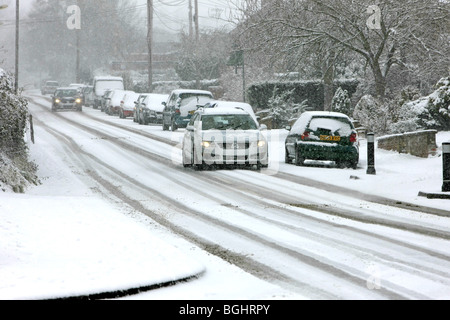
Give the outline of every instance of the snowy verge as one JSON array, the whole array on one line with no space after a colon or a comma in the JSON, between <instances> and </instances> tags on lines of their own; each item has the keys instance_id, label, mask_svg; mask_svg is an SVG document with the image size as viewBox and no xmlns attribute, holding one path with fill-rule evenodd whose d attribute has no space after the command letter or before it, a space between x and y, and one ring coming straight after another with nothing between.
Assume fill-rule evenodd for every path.
<instances>
[{"instance_id":1,"label":"snowy verge","mask_svg":"<svg viewBox=\"0 0 450 320\"><path fill-rule=\"evenodd\" d=\"M188 256L180 250L153 236L145 225L128 216L97 196L77 179L75 175L56 157L52 155L52 149L48 144L45 150L42 145L30 149L39 166L39 175L45 179L44 183L25 194L15 194L11 192L0 192L0 232L2 239L0 246L0 299L47 299L91 295L170 283L202 274L205 270L203 264Z\"/></svg>"}]
</instances>

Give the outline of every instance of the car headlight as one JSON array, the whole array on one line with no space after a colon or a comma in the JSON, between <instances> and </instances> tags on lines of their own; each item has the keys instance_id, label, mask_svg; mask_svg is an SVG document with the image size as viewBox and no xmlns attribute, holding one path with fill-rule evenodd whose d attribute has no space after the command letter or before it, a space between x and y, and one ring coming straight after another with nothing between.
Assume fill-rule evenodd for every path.
<instances>
[{"instance_id":1,"label":"car headlight","mask_svg":"<svg viewBox=\"0 0 450 320\"><path fill-rule=\"evenodd\" d=\"M264 140L259 140L257 145L259 146L257 147L264 147L266 145L266 141Z\"/></svg>"},{"instance_id":2,"label":"car headlight","mask_svg":"<svg viewBox=\"0 0 450 320\"><path fill-rule=\"evenodd\" d=\"M207 148L211 146L211 142L207 141L202 141L202 146L205 148Z\"/></svg>"},{"instance_id":3,"label":"car headlight","mask_svg":"<svg viewBox=\"0 0 450 320\"><path fill-rule=\"evenodd\" d=\"M82 102L82 99L80 98L78 98L74 101L79 104L80 103Z\"/></svg>"},{"instance_id":4,"label":"car headlight","mask_svg":"<svg viewBox=\"0 0 450 320\"><path fill-rule=\"evenodd\" d=\"M55 103L59 104L61 101L60 99L55 99Z\"/></svg>"}]
</instances>

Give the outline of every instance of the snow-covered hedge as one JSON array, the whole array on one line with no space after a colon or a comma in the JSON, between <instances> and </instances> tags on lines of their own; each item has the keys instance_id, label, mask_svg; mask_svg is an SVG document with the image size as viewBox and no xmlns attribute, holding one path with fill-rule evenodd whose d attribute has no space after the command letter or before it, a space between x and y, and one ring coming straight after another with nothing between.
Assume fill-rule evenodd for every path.
<instances>
[{"instance_id":1,"label":"snow-covered hedge","mask_svg":"<svg viewBox=\"0 0 450 320\"><path fill-rule=\"evenodd\" d=\"M429 95L404 104L401 107L399 111L399 121L391 125L391 131L395 133L407 132L422 129L432 129L445 131L450 130L450 75L449 77L443 78L436 84L436 90Z\"/></svg>"},{"instance_id":2,"label":"snow-covered hedge","mask_svg":"<svg viewBox=\"0 0 450 320\"><path fill-rule=\"evenodd\" d=\"M301 103L305 100L308 100L309 106L315 110L323 110L324 100L324 85L322 80L300 80L298 81L267 81L251 84L247 90L247 94L250 104L257 109L265 109L269 108L269 100L272 96L274 89L276 88L280 94L286 91L292 93L292 96L295 103ZM340 87L348 92L349 98L355 92L359 84L359 81L355 79L342 79L334 81L334 90Z\"/></svg>"},{"instance_id":3,"label":"snow-covered hedge","mask_svg":"<svg viewBox=\"0 0 450 320\"><path fill-rule=\"evenodd\" d=\"M353 113L353 118L359 120L362 126L375 133L380 134L401 133L432 129L440 131L446 131L450 130L450 77L442 78L436 85L436 90L428 96L418 98L410 102L407 96L413 95L413 92L407 92L407 87L403 98L398 101L380 100L368 95L363 96L357 104Z\"/></svg>"},{"instance_id":4,"label":"snow-covered hedge","mask_svg":"<svg viewBox=\"0 0 450 320\"><path fill-rule=\"evenodd\" d=\"M28 149L24 139L28 115L27 100L21 96L14 93L14 87L12 79L4 71L0 69L0 190L4 191L10 189L16 192L24 192L25 188L31 183L36 184L40 183L36 174L37 166L28 160Z\"/></svg>"},{"instance_id":5,"label":"snow-covered hedge","mask_svg":"<svg viewBox=\"0 0 450 320\"><path fill-rule=\"evenodd\" d=\"M27 100L24 98L15 94L13 82L10 76L0 69L0 146L1 150L7 153L19 151L24 147L24 136L26 127L28 111L27 106Z\"/></svg>"}]
</instances>

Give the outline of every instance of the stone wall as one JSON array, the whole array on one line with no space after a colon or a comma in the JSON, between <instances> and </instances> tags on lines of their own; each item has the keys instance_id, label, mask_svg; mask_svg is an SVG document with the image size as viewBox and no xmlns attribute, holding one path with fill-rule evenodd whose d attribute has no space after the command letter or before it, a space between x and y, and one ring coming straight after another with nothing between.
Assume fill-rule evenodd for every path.
<instances>
[{"instance_id":1,"label":"stone wall","mask_svg":"<svg viewBox=\"0 0 450 320\"><path fill-rule=\"evenodd\" d=\"M378 148L386 150L391 150L396 151L400 153L407 153L416 156L426 158L430 155L435 155L437 151L436 138L437 130L424 130L422 131L412 132L401 134L392 135L381 137L377 139Z\"/></svg>"}]
</instances>

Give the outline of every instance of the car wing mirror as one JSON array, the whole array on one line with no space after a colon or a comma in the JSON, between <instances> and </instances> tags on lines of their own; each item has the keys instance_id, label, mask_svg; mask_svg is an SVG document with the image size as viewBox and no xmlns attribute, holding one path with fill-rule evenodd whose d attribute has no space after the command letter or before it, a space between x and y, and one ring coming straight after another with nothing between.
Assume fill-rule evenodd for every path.
<instances>
[{"instance_id":1,"label":"car wing mirror","mask_svg":"<svg viewBox=\"0 0 450 320\"><path fill-rule=\"evenodd\" d=\"M267 125L265 124L260 124L260 130L267 130Z\"/></svg>"},{"instance_id":2,"label":"car wing mirror","mask_svg":"<svg viewBox=\"0 0 450 320\"><path fill-rule=\"evenodd\" d=\"M186 128L186 130L191 131L195 131L195 127L192 125L188 125Z\"/></svg>"},{"instance_id":3,"label":"car wing mirror","mask_svg":"<svg viewBox=\"0 0 450 320\"><path fill-rule=\"evenodd\" d=\"M288 131L292 130L291 129L291 126L289 125L288 125L284 128Z\"/></svg>"}]
</instances>

